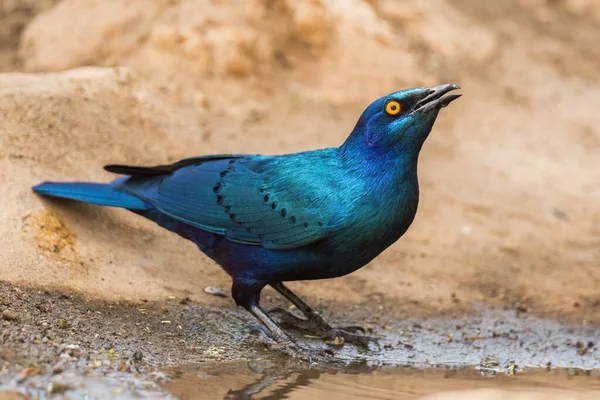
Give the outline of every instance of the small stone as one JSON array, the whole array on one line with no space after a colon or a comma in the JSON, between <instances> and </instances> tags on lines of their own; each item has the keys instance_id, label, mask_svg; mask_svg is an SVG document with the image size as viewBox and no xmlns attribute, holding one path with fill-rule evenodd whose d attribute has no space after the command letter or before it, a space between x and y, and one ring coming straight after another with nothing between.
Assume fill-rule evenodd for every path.
<instances>
[{"instance_id":1,"label":"small stone","mask_svg":"<svg viewBox=\"0 0 600 400\"><path fill-rule=\"evenodd\" d=\"M55 374L59 374L63 372L64 370L64 366L62 362L60 362L56 364L52 367L52 373Z\"/></svg>"},{"instance_id":2,"label":"small stone","mask_svg":"<svg viewBox=\"0 0 600 400\"><path fill-rule=\"evenodd\" d=\"M3 391L1 392L0 393L0 399L5 400L28 400L31 398L20 393L15 391Z\"/></svg>"},{"instance_id":3,"label":"small stone","mask_svg":"<svg viewBox=\"0 0 600 400\"><path fill-rule=\"evenodd\" d=\"M336 336L334 340L334 344L337 346L343 346L345 342L345 338L344 337Z\"/></svg>"},{"instance_id":4,"label":"small stone","mask_svg":"<svg viewBox=\"0 0 600 400\"><path fill-rule=\"evenodd\" d=\"M500 365L498 358L492 355L485 355L481 360L478 368L483 376L497 376Z\"/></svg>"},{"instance_id":5,"label":"small stone","mask_svg":"<svg viewBox=\"0 0 600 400\"><path fill-rule=\"evenodd\" d=\"M143 357L143 353L139 350L137 350L132 354L131 359L134 361L142 361Z\"/></svg>"},{"instance_id":6,"label":"small stone","mask_svg":"<svg viewBox=\"0 0 600 400\"><path fill-rule=\"evenodd\" d=\"M33 368L29 367L24 369L20 371L16 379L17 383L21 383L25 381L28 378L32 376L38 375L41 371L37 368Z\"/></svg>"},{"instance_id":7,"label":"small stone","mask_svg":"<svg viewBox=\"0 0 600 400\"><path fill-rule=\"evenodd\" d=\"M508 362L505 368L505 373L508 375L516 375L518 371L518 365L512 360Z\"/></svg>"},{"instance_id":8,"label":"small stone","mask_svg":"<svg viewBox=\"0 0 600 400\"><path fill-rule=\"evenodd\" d=\"M568 217L567 213L559 209L555 208L553 208L552 211L553 216L558 220L563 221L569 221L569 217Z\"/></svg>"},{"instance_id":9,"label":"small stone","mask_svg":"<svg viewBox=\"0 0 600 400\"><path fill-rule=\"evenodd\" d=\"M203 290L205 293L216 296L223 297L227 297L227 295L222 289L213 287L205 287Z\"/></svg>"},{"instance_id":10,"label":"small stone","mask_svg":"<svg viewBox=\"0 0 600 400\"><path fill-rule=\"evenodd\" d=\"M166 306L162 306L161 308L161 312L166 313L169 311L167 307Z\"/></svg>"},{"instance_id":11,"label":"small stone","mask_svg":"<svg viewBox=\"0 0 600 400\"><path fill-rule=\"evenodd\" d=\"M61 329L66 329L70 326L69 325L67 321L63 319L60 319L55 322L55 324L56 326Z\"/></svg>"},{"instance_id":12,"label":"small stone","mask_svg":"<svg viewBox=\"0 0 600 400\"><path fill-rule=\"evenodd\" d=\"M17 318L16 314L11 311L7 309L2 312L2 316L4 320L11 321L15 321Z\"/></svg>"},{"instance_id":13,"label":"small stone","mask_svg":"<svg viewBox=\"0 0 600 400\"><path fill-rule=\"evenodd\" d=\"M47 393L50 394L59 394L64 393L69 390L71 389L70 385L65 383L57 382L52 382L48 384L47 389Z\"/></svg>"},{"instance_id":14,"label":"small stone","mask_svg":"<svg viewBox=\"0 0 600 400\"><path fill-rule=\"evenodd\" d=\"M184 297L186 298L181 299L179 303L182 305L186 305L190 300L190 298L188 297Z\"/></svg>"}]
</instances>

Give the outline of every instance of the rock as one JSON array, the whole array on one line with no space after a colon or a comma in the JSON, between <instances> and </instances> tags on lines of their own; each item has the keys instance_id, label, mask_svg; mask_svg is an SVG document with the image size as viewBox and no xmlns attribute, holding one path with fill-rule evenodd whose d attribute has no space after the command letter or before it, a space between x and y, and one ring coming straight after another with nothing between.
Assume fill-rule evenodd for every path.
<instances>
[{"instance_id":1,"label":"rock","mask_svg":"<svg viewBox=\"0 0 600 400\"><path fill-rule=\"evenodd\" d=\"M50 394L59 394L64 393L72 388L71 387L68 383L66 383L55 381L53 382L49 383L47 387L47 393Z\"/></svg>"},{"instance_id":2,"label":"rock","mask_svg":"<svg viewBox=\"0 0 600 400\"><path fill-rule=\"evenodd\" d=\"M17 317L15 313L8 309L4 309L2 313L2 318L5 320L9 321L13 321L17 320Z\"/></svg>"},{"instance_id":3,"label":"rock","mask_svg":"<svg viewBox=\"0 0 600 400\"><path fill-rule=\"evenodd\" d=\"M64 319L60 319L55 322L56 327L60 328L61 329L66 329L69 327L69 323L65 320Z\"/></svg>"},{"instance_id":4,"label":"rock","mask_svg":"<svg viewBox=\"0 0 600 400\"><path fill-rule=\"evenodd\" d=\"M32 376L39 375L40 371L38 368L35 368L29 367L22 370L21 370L16 378L17 383L21 383L23 382L28 378Z\"/></svg>"},{"instance_id":5,"label":"rock","mask_svg":"<svg viewBox=\"0 0 600 400\"><path fill-rule=\"evenodd\" d=\"M28 25L22 36L20 55L25 61L25 68L30 71L60 71L85 65L111 65L138 44L141 37L147 33L153 21L160 11L160 2L137 0L96 2L91 0L64 0ZM62 50L56 52L57 44ZM68 20L68 24L61 22Z\"/></svg>"},{"instance_id":6,"label":"rock","mask_svg":"<svg viewBox=\"0 0 600 400\"><path fill-rule=\"evenodd\" d=\"M155 294L164 290L152 278L145 285L129 285L133 265L130 251L113 247L110 258L102 257L100 248L91 238L100 232L89 230L90 219L80 219L72 212L80 206L63 208L42 199L31 191L31 186L45 179L71 179L104 181L112 177L103 171L102 165L112 161L137 164L166 163L170 157L183 158L194 147L193 154L199 153L203 140L201 128L184 128L170 122L176 111L157 101L155 96L126 68L82 68L54 74L0 74L0 167L0 185L3 189L0 199L0 245L3 249L0 275L4 280L45 287L61 286L99 296L117 298L127 292L139 299L149 292ZM175 261L182 265L199 252L194 248L173 257L164 252L169 242L158 240L148 253L161 267ZM119 242L126 243L138 240L123 229L132 221L141 222L139 218L125 213L119 220L120 227L115 225L116 221L101 224L106 233ZM174 287L185 288L191 293L196 288L185 274ZM146 238L168 238L169 234L157 228L147 231ZM9 305L0 301L0 314ZM134 273L140 278L146 274L140 270ZM0 315L0 321L7 317Z\"/></svg>"},{"instance_id":7,"label":"rock","mask_svg":"<svg viewBox=\"0 0 600 400\"><path fill-rule=\"evenodd\" d=\"M18 392L6 391L7 392L2 391L4 392L0 392L0 400L27 400L31 399L29 397Z\"/></svg>"},{"instance_id":8,"label":"rock","mask_svg":"<svg viewBox=\"0 0 600 400\"><path fill-rule=\"evenodd\" d=\"M131 357L131 361L132 360L137 362L142 361L143 357L143 355L142 351L138 350L135 350Z\"/></svg>"},{"instance_id":9,"label":"rock","mask_svg":"<svg viewBox=\"0 0 600 400\"><path fill-rule=\"evenodd\" d=\"M59 374L63 372L64 372L64 366L65 368L64 361L60 361L52 367L52 373L55 374Z\"/></svg>"},{"instance_id":10,"label":"rock","mask_svg":"<svg viewBox=\"0 0 600 400\"><path fill-rule=\"evenodd\" d=\"M205 287L203 290L205 293L216 296L221 297L227 297L227 295L222 289L214 287Z\"/></svg>"}]
</instances>

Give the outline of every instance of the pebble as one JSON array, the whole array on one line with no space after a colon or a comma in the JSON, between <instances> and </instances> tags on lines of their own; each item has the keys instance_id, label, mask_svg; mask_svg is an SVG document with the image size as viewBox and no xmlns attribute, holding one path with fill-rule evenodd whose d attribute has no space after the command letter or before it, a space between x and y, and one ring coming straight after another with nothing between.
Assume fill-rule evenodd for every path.
<instances>
[{"instance_id":1,"label":"pebble","mask_svg":"<svg viewBox=\"0 0 600 400\"><path fill-rule=\"evenodd\" d=\"M62 362L59 362L53 366L52 369L53 374L59 374L63 372L64 370L64 366Z\"/></svg>"},{"instance_id":2,"label":"pebble","mask_svg":"<svg viewBox=\"0 0 600 400\"><path fill-rule=\"evenodd\" d=\"M47 393L50 394L60 394L65 392L71 389L70 385L66 383L56 382L52 382L48 384L47 389Z\"/></svg>"},{"instance_id":3,"label":"pebble","mask_svg":"<svg viewBox=\"0 0 600 400\"><path fill-rule=\"evenodd\" d=\"M143 353L139 350L137 350L132 354L131 359L135 361L142 361L143 357Z\"/></svg>"},{"instance_id":4,"label":"pebble","mask_svg":"<svg viewBox=\"0 0 600 400\"><path fill-rule=\"evenodd\" d=\"M16 314L11 311L7 309L5 309L2 313L2 318L8 321L15 321L17 318Z\"/></svg>"},{"instance_id":5,"label":"pebble","mask_svg":"<svg viewBox=\"0 0 600 400\"><path fill-rule=\"evenodd\" d=\"M227 295L222 289L214 287L205 287L203 290L204 292L208 294L217 296L222 297L227 297Z\"/></svg>"},{"instance_id":6,"label":"pebble","mask_svg":"<svg viewBox=\"0 0 600 400\"><path fill-rule=\"evenodd\" d=\"M63 319L60 319L55 322L55 324L56 326L61 329L67 329L68 327L68 323L67 321Z\"/></svg>"},{"instance_id":7,"label":"pebble","mask_svg":"<svg viewBox=\"0 0 600 400\"><path fill-rule=\"evenodd\" d=\"M29 400L29 398L22 394L18 392L14 391L4 391L0 393L0 399L5 400Z\"/></svg>"},{"instance_id":8,"label":"pebble","mask_svg":"<svg viewBox=\"0 0 600 400\"><path fill-rule=\"evenodd\" d=\"M25 381L28 378L32 376L38 375L40 373L40 369L28 367L20 371L17 377L16 376L16 381L17 383L21 383Z\"/></svg>"}]
</instances>

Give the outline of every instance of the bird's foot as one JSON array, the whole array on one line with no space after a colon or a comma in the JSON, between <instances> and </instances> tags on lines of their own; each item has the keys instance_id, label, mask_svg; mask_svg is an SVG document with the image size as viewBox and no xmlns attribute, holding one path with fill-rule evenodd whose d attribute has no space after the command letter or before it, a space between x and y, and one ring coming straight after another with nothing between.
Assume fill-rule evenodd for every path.
<instances>
[{"instance_id":1,"label":"bird's foot","mask_svg":"<svg viewBox=\"0 0 600 400\"><path fill-rule=\"evenodd\" d=\"M366 348L368 348L370 343L373 343L379 346L376 338L362 334L357 334L349 331L344 328L332 328L328 333L329 339L328 343L337 346L342 347L345 343L349 343Z\"/></svg>"},{"instance_id":2,"label":"bird's foot","mask_svg":"<svg viewBox=\"0 0 600 400\"><path fill-rule=\"evenodd\" d=\"M289 338L278 340L269 333L265 331L262 327L256 327L250 331L250 335L254 336L256 340L270 349L278 351L284 351L293 357L297 359L311 363L313 362L326 361L330 361L334 355L332 351L327 349L316 352L311 354Z\"/></svg>"},{"instance_id":3,"label":"bird's foot","mask_svg":"<svg viewBox=\"0 0 600 400\"><path fill-rule=\"evenodd\" d=\"M331 327L319 314L315 313L310 314L307 319L301 318L280 307L276 307L268 311L269 314L274 314L279 315L283 325L308 332L312 335L329 340L329 343L341 347L346 343L350 343L368 348L369 343L373 343L378 344L375 338L365 335L365 330L359 326L350 326L338 328Z\"/></svg>"}]
</instances>

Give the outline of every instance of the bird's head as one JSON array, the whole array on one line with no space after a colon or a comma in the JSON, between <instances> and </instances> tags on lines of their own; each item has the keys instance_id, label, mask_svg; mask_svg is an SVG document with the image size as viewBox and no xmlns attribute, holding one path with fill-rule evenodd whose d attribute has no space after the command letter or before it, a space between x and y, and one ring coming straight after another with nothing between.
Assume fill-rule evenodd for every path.
<instances>
[{"instance_id":1,"label":"bird's head","mask_svg":"<svg viewBox=\"0 0 600 400\"><path fill-rule=\"evenodd\" d=\"M431 130L440 110L454 100L460 97L460 94L446 94L453 90L460 89L459 85L447 84L429 88L417 88L404 90L392 93L377 100L370 104L362 114L347 142L342 147L347 146L359 151L377 154L386 153L418 153L421 147Z\"/></svg>"}]
</instances>

